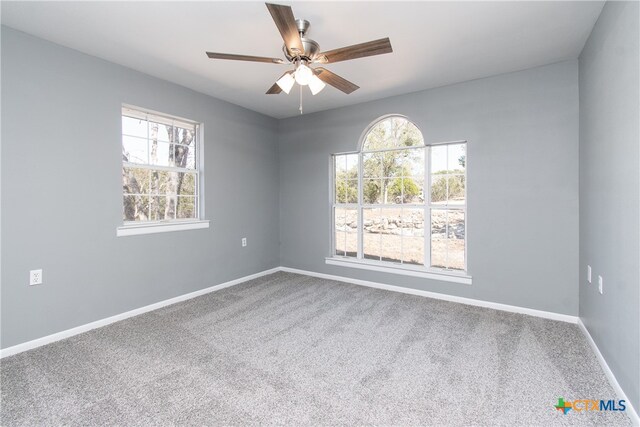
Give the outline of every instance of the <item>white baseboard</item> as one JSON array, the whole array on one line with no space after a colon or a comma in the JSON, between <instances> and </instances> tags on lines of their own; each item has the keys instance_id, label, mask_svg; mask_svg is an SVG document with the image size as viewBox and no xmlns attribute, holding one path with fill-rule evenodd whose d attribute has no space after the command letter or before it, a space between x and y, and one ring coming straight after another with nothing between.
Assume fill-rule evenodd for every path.
<instances>
[{"instance_id":1,"label":"white baseboard","mask_svg":"<svg viewBox=\"0 0 640 427\"><path fill-rule=\"evenodd\" d=\"M29 350L101 327L106 325L196 297L232 286L279 271L294 273L331 280L336 280L363 286L442 300L504 311L529 315L554 320L577 324L585 336L593 350L606 376L620 398L626 401L628 409L627 413L636 427L640 425L638 414L622 389L587 329L579 317L486 301L402 287L341 276L333 275L286 267L277 267L272 269L260 272L169 299L60 332L0 350L0 359L9 356Z\"/></svg>"},{"instance_id":2,"label":"white baseboard","mask_svg":"<svg viewBox=\"0 0 640 427\"><path fill-rule=\"evenodd\" d=\"M280 267L281 271L294 273L332 280L341 281L358 285L387 290L408 294L426 297L469 305L534 316L576 324L579 317L551 312L498 303L438 293L391 285L341 276L326 274L286 267Z\"/></svg>"},{"instance_id":3,"label":"white baseboard","mask_svg":"<svg viewBox=\"0 0 640 427\"><path fill-rule=\"evenodd\" d=\"M624 392L600 351L598 347L580 317L578 320L578 325L584 335L589 343L612 387L613 387L620 399L625 400L627 410L626 411L634 426L640 426L640 418L633 405Z\"/></svg>"},{"instance_id":4,"label":"white baseboard","mask_svg":"<svg viewBox=\"0 0 640 427\"><path fill-rule=\"evenodd\" d=\"M119 321L145 313L170 305L197 297L212 292L229 287L257 278L280 271L279 267L260 272L206 288L149 305L96 321L63 331L3 349L0 350L0 358L2 358L29 350L76 335Z\"/></svg>"},{"instance_id":5,"label":"white baseboard","mask_svg":"<svg viewBox=\"0 0 640 427\"><path fill-rule=\"evenodd\" d=\"M314 272L286 267L278 267L261 272L166 300L93 322L30 341L0 350L0 358L6 357L91 330L100 327L163 307L193 298L269 274L279 271L295 273L332 280L341 281L358 285L398 292L470 305L523 314L572 323L578 323L578 318L573 316L509 305L426 291L340 276Z\"/></svg>"}]
</instances>

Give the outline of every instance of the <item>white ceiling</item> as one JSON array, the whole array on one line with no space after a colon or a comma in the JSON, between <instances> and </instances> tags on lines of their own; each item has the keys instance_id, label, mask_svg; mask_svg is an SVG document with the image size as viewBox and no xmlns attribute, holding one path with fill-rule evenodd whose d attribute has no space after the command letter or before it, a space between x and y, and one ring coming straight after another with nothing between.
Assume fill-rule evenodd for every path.
<instances>
[{"instance_id":1,"label":"white ceiling","mask_svg":"<svg viewBox=\"0 0 640 427\"><path fill-rule=\"evenodd\" d=\"M309 37L317 41L324 51L389 36L394 53L327 65L328 69L359 85L360 89L349 95L329 87L313 98L307 88L304 96L305 113L323 110L556 62L578 56L603 6L603 1L497 2L273 2L292 5L295 16L311 21ZM264 3L253 2L1 2L1 24L193 89L276 118L292 117L298 114L298 94L264 95L266 91L288 66L281 65L207 59L205 51L276 57L282 57L282 40Z\"/></svg>"}]
</instances>

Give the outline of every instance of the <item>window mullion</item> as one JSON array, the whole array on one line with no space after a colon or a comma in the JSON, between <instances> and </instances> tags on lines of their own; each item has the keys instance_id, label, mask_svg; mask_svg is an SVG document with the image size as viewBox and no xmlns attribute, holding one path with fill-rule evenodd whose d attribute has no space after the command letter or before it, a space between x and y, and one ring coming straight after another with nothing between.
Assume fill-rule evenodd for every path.
<instances>
[{"instance_id":1,"label":"window mullion","mask_svg":"<svg viewBox=\"0 0 640 427\"><path fill-rule=\"evenodd\" d=\"M158 170L170 172L189 173L198 173L197 169L191 169L176 167L158 165L144 164L140 164L128 162L123 162L123 166L129 168L134 168L152 170Z\"/></svg>"},{"instance_id":2,"label":"window mullion","mask_svg":"<svg viewBox=\"0 0 640 427\"><path fill-rule=\"evenodd\" d=\"M363 156L361 151L358 155L358 223L357 248L357 253L356 258L360 259L364 259L363 238L364 229L363 194Z\"/></svg>"},{"instance_id":3,"label":"window mullion","mask_svg":"<svg viewBox=\"0 0 640 427\"><path fill-rule=\"evenodd\" d=\"M425 150L424 162L425 160L425 172L424 183L423 183L425 190L424 200L425 206L423 206L424 230L424 265L430 267L432 266L431 255L431 169L430 165L431 155L431 147L427 147Z\"/></svg>"}]
</instances>

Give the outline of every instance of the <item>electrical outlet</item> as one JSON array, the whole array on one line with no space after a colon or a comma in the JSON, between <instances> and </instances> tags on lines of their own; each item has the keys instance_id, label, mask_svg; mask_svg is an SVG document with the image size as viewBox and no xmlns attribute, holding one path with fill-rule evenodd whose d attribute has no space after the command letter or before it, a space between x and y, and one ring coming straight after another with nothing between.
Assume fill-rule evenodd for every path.
<instances>
[{"instance_id":1,"label":"electrical outlet","mask_svg":"<svg viewBox=\"0 0 640 427\"><path fill-rule=\"evenodd\" d=\"M245 237L246 238L242 238L242 247L246 247L247 245L247 238Z\"/></svg>"},{"instance_id":2,"label":"electrical outlet","mask_svg":"<svg viewBox=\"0 0 640 427\"><path fill-rule=\"evenodd\" d=\"M603 294L603 280L602 276L598 276L598 289L600 294Z\"/></svg>"},{"instance_id":3,"label":"electrical outlet","mask_svg":"<svg viewBox=\"0 0 640 427\"><path fill-rule=\"evenodd\" d=\"M31 270L30 273L30 278L29 285L33 286L34 285L39 285L43 283L43 274L42 269L38 269L36 270Z\"/></svg>"},{"instance_id":4,"label":"electrical outlet","mask_svg":"<svg viewBox=\"0 0 640 427\"><path fill-rule=\"evenodd\" d=\"M587 279L588 283L592 283L592 270L590 265L588 265L587 268Z\"/></svg>"}]
</instances>

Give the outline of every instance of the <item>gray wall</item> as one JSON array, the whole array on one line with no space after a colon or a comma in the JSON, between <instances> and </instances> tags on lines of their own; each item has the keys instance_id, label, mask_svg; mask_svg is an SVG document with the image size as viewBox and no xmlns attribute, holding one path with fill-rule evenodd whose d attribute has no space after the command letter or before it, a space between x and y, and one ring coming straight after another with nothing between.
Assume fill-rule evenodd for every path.
<instances>
[{"instance_id":1,"label":"gray wall","mask_svg":"<svg viewBox=\"0 0 640 427\"><path fill-rule=\"evenodd\" d=\"M578 314L578 63L574 60L519 72L512 73L280 121L279 125L280 173L280 220L281 264L285 266L543 310L571 315ZM468 139L468 268L474 284L466 285L325 265L325 257L330 254L329 157L331 153L355 150L362 132L376 118L389 113L405 114L422 129L427 142Z\"/></svg>"},{"instance_id":2,"label":"gray wall","mask_svg":"<svg viewBox=\"0 0 640 427\"><path fill-rule=\"evenodd\" d=\"M640 200L639 147L640 141L639 70L639 4L635 2L607 2L580 57L580 275L579 314L620 384L636 409L640 410L640 242ZM601 296L597 290L597 275L603 276L604 292ZM587 265L592 265L593 284L587 284Z\"/></svg>"},{"instance_id":3,"label":"gray wall","mask_svg":"<svg viewBox=\"0 0 640 427\"><path fill-rule=\"evenodd\" d=\"M4 348L279 265L278 244L278 192L277 121L244 109L111 63L2 27L2 167L2 230L1 347ZM207 218L212 221L209 229L116 238L116 227L122 222L120 104L127 103L204 122L206 178L205 193ZM28 287L28 271L42 267L45 285ZM240 239L248 236L248 248L241 248Z\"/></svg>"}]
</instances>

